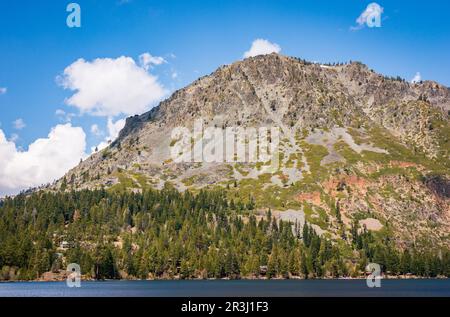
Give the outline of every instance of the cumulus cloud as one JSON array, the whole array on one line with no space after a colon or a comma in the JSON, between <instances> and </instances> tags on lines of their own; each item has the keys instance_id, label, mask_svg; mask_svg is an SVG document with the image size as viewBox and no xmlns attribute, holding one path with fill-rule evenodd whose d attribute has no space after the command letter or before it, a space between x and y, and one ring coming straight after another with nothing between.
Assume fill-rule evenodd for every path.
<instances>
[{"instance_id":1,"label":"cumulus cloud","mask_svg":"<svg viewBox=\"0 0 450 317\"><path fill-rule=\"evenodd\" d=\"M23 119L21 118L18 119L13 122L13 125L16 130L20 130L26 127L26 125Z\"/></svg>"},{"instance_id":2,"label":"cumulus cloud","mask_svg":"<svg viewBox=\"0 0 450 317\"><path fill-rule=\"evenodd\" d=\"M114 122L109 117L107 126L109 134L109 139L112 140L116 139L118 136L120 131L124 128L126 121L125 119L121 119Z\"/></svg>"},{"instance_id":3,"label":"cumulus cloud","mask_svg":"<svg viewBox=\"0 0 450 317\"><path fill-rule=\"evenodd\" d=\"M154 66L152 65L160 65L167 62L164 58L156 56L152 56L150 53L146 52L147 53L144 53L139 56L139 60L141 67L142 67L146 70L148 70Z\"/></svg>"},{"instance_id":4,"label":"cumulus cloud","mask_svg":"<svg viewBox=\"0 0 450 317\"><path fill-rule=\"evenodd\" d=\"M157 77L149 73L144 67L138 66L132 58L123 56L116 59L108 58L99 58L90 62L83 59L79 59L65 69L63 75L58 78L59 84L66 89L69 89L76 92L66 100L66 103L77 108L83 113L88 113L92 115L112 117L122 114L129 115L139 114L149 110L159 101L165 96L167 92L159 82Z\"/></svg>"},{"instance_id":5,"label":"cumulus cloud","mask_svg":"<svg viewBox=\"0 0 450 317\"><path fill-rule=\"evenodd\" d=\"M91 133L97 136L101 135L102 133L102 132L99 127L98 124L93 124L90 129Z\"/></svg>"},{"instance_id":6,"label":"cumulus cloud","mask_svg":"<svg viewBox=\"0 0 450 317\"><path fill-rule=\"evenodd\" d=\"M14 133L12 133L9 139L9 141L14 142L16 142L20 138L18 134Z\"/></svg>"},{"instance_id":7,"label":"cumulus cloud","mask_svg":"<svg viewBox=\"0 0 450 317\"><path fill-rule=\"evenodd\" d=\"M7 88L5 87L0 87L0 95L5 94L6 94L7 90Z\"/></svg>"},{"instance_id":8,"label":"cumulus cloud","mask_svg":"<svg viewBox=\"0 0 450 317\"><path fill-rule=\"evenodd\" d=\"M108 131L108 135L101 143L96 146L91 148L91 152L95 152L95 149L99 150L99 151L105 148L113 141L119 136L119 132L124 128L126 121L125 119L120 119L114 122L112 118L108 118L107 127Z\"/></svg>"},{"instance_id":9,"label":"cumulus cloud","mask_svg":"<svg viewBox=\"0 0 450 317\"><path fill-rule=\"evenodd\" d=\"M64 116L66 114L64 110L60 109L58 109L55 111L55 115L60 116Z\"/></svg>"},{"instance_id":10,"label":"cumulus cloud","mask_svg":"<svg viewBox=\"0 0 450 317\"><path fill-rule=\"evenodd\" d=\"M381 26L381 16L384 11L384 8L382 7L377 3L373 2L374 3L370 3L367 7L360 15L356 20L357 26L354 26L349 29L353 30L357 30L361 29L366 25L371 26L369 27L377 26L377 27Z\"/></svg>"},{"instance_id":11,"label":"cumulus cloud","mask_svg":"<svg viewBox=\"0 0 450 317\"><path fill-rule=\"evenodd\" d=\"M273 52L278 53L281 51L281 47L278 44L269 42L268 40L262 39L256 39L252 44L250 50L244 53L244 58L253 57L259 55L263 55L273 53Z\"/></svg>"},{"instance_id":12,"label":"cumulus cloud","mask_svg":"<svg viewBox=\"0 0 450 317\"><path fill-rule=\"evenodd\" d=\"M72 121L72 118L76 116L76 114L72 113L67 113L63 110L62 109L58 109L55 111L55 115L62 121L66 123L68 123Z\"/></svg>"},{"instance_id":13,"label":"cumulus cloud","mask_svg":"<svg viewBox=\"0 0 450 317\"><path fill-rule=\"evenodd\" d=\"M421 75L420 71L419 73L418 71L412 79L411 78L411 83L417 83L421 81L422 80Z\"/></svg>"},{"instance_id":14,"label":"cumulus cloud","mask_svg":"<svg viewBox=\"0 0 450 317\"><path fill-rule=\"evenodd\" d=\"M0 170L0 196L17 193L21 190L47 183L62 177L69 169L75 167L79 162L80 158L85 158L86 136L82 128L78 127L73 127L70 123L52 128L47 138L38 139L28 146L28 150L24 151L18 150L14 142L7 140L2 130L0 128L0 155L1 159Z\"/></svg>"}]
</instances>

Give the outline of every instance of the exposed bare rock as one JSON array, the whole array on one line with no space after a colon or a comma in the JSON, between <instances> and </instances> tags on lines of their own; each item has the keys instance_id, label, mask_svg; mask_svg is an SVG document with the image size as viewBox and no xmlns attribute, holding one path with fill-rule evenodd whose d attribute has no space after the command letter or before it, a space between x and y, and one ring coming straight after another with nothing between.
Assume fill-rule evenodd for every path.
<instances>
[{"instance_id":1,"label":"exposed bare rock","mask_svg":"<svg viewBox=\"0 0 450 317\"><path fill-rule=\"evenodd\" d=\"M230 195L253 196L258 208L272 208L276 210L303 210L306 220L335 237L342 226L347 227L354 219L377 219L383 227L396 231L399 241L414 243L422 238L449 244L450 214L449 202L450 148L450 89L432 81L413 84L399 78L388 78L375 72L360 62L332 65L320 65L276 54L269 54L250 58L225 66L179 90L157 107L146 113L128 118L118 138L107 149L92 155L52 186L51 190L62 190L104 187L114 190L142 190L146 188L161 188L168 182L180 190L219 186L229 190ZM206 127L280 127L282 141L279 148L281 153L280 168L268 174L261 165L246 163L174 163L170 154L171 148L178 140L170 139L174 127L185 127L192 131L195 121L202 118Z\"/></svg>"}]
</instances>

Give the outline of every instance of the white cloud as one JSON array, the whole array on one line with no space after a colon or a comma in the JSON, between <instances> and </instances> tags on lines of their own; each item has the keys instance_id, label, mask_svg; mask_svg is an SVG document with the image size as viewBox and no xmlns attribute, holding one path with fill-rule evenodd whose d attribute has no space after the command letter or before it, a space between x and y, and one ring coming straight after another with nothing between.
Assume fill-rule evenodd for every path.
<instances>
[{"instance_id":1,"label":"white cloud","mask_svg":"<svg viewBox=\"0 0 450 317\"><path fill-rule=\"evenodd\" d=\"M72 118L76 116L76 114L72 113L67 113L63 110L62 109L58 109L55 111L55 115L62 121L66 123L67 123L71 122Z\"/></svg>"},{"instance_id":2,"label":"white cloud","mask_svg":"<svg viewBox=\"0 0 450 317\"><path fill-rule=\"evenodd\" d=\"M13 122L13 124L14 128L18 130L20 130L26 127L26 125L23 119L21 118L18 119Z\"/></svg>"},{"instance_id":3,"label":"white cloud","mask_svg":"<svg viewBox=\"0 0 450 317\"><path fill-rule=\"evenodd\" d=\"M5 87L0 87L0 95L8 93L7 92L7 88Z\"/></svg>"},{"instance_id":4,"label":"white cloud","mask_svg":"<svg viewBox=\"0 0 450 317\"><path fill-rule=\"evenodd\" d=\"M417 72L413 78L411 79L411 83L417 83L421 81L422 80L420 72Z\"/></svg>"},{"instance_id":5,"label":"white cloud","mask_svg":"<svg viewBox=\"0 0 450 317\"><path fill-rule=\"evenodd\" d=\"M141 67L148 71L151 67L152 69L152 65L160 65L167 62L164 58L156 56L152 56L150 53L146 52L147 53L144 53L139 56L139 60Z\"/></svg>"},{"instance_id":6,"label":"white cloud","mask_svg":"<svg viewBox=\"0 0 450 317\"><path fill-rule=\"evenodd\" d=\"M19 135L15 133L12 133L10 139L8 140L15 143L19 138Z\"/></svg>"},{"instance_id":7,"label":"white cloud","mask_svg":"<svg viewBox=\"0 0 450 317\"><path fill-rule=\"evenodd\" d=\"M130 115L139 114L149 110L168 93L158 81L157 77L147 72L143 67L139 67L132 58L123 56L116 59L106 58L100 58L90 62L80 59L75 62L66 68L62 76L58 78L60 85L75 92L71 97L66 100L66 103L77 108L83 113L87 113L98 116L106 116L111 117L121 114Z\"/></svg>"},{"instance_id":8,"label":"white cloud","mask_svg":"<svg viewBox=\"0 0 450 317\"><path fill-rule=\"evenodd\" d=\"M108 118L107 128L108 130L108 136L101 143L96 146L91 148L91 152L95 152L95 149L99 150L99 151L105 148L113 141L119 136L119 132L124 128L126 121L125 119L120 119L114 122L113 122L112 118Z\"/></svg>"},{"instance_id":9,"label":"white cloud","mask_svg":"<svg viewBox=\"0 0 450 317\"><path fill-rule=\"evenodd\" d=\"M356 20L357 25L356 27L352 27L349 29L354 30L358 30L363 28L366 24L372 27L377 25L377 27L381 26L381 16L384 11L384 8L382 7L377 3L374 2L369 4Z\"/></svg>"},{"instance_id":10,"label":"white cloud","mask_svg":"<svg viewBox=\"0 0 450 317\"><path fill-rule=\"evenodd\" d=\"M38 139L29 145L28 151L22 151L17 149L15 143L7 140L2 130L0 130L0 155L2 162L0 165L0 196L17 193L21 190L47 183L62 177L69 169L75 167L79 162L80 158L85 157L86 136L82 128L78 127L72 127L70 123L63 125L58 125L52 129L47 138Z\"/></svg>"},{"instance_id":11,"label":"white cloud","mask_svg":"<svg viewBox=\"0 0 450 317\"><path fill-rule=\"evenodd\" d=\"M92 133L97 136L98 136L102 134L102 132L97 124L93 124L90 129L91 133Z\"/></svg>"},{"instance_id":12,"label":"white cloud","mask_svg":"<svg viewBox=\"0 0 450 317\"><path fill-rule=\"evenodd\" d=\"M278 53L281 51L281 47L278 44L269 42L268 40L262 39L256 39L252 44L250 50L244 53L244 58L253 57L259 55L263 55L273 53L273 52Z\"/></svg>"},{"instance_id":13,"label":"white cloud","mask_svg":"<svg viewBox=\"0 0 450 317\"><path fill-rule=\"evenodd\" d=\"M126 121L125 119L121 119L116 121L117 122L113 122L111 118L108 119L108 124L107 124L110 140L112 140L112 141L118 137L120 131L124 128Z\"/></svg>"},{"instance_id":14,"label":"white cloud","mask_svg":"<svg viewBox=\"0 0 450 317\"><path fill-rule=\"evenodd\" d=\"M65 115L65 111L61 109L57 109L55 112L55 115L59 116L63 116Z\"/></svg>"}]
</instances>

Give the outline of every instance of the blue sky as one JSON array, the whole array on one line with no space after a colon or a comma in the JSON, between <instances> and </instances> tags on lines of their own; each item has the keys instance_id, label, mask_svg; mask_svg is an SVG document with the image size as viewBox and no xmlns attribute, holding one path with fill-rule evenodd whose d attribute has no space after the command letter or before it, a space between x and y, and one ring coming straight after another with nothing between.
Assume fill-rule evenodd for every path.
<instances>
[{"instance_id":1,"label":"blue sky","mask_svg":"<svg viewBox=\"0 0 450 317\"><path fill-rule=\"evenodd\" d=\"M108 134L107 121L116 122L128 114L98 116L91 113L80 114L80 107L67 105L66 100L76 93L76 89L64 89L56 78L63 75L65 69L82 57L87 64L98 58L116 59L122 56L130 57L138 64L140 55L147 52L153 56L163 58L165 62L147 68L150 75L167 94L190 83L198 77L212 72L219 66L241 59L255 39L262 38L279 45L283 54L320 62L360 60L378 72L389 75L400 75L410 81L419 71L422 79L432 79L450 87L450 24L448 20L450 5L448 1L434 0L426 1L376 1L383 8L381 28L362 27L358 30L350 30L356 25L356 20L371 1L354 0L342 1L298 1L176 0L153 1L135 0L78 0L81 10L81 28L68 28L66 24L66 5L72 1L57 0L24 1L0 0L0 129L8 141L14 143L18 151L27 151L29 145L39 138L46 138L53 127L68 122L67 113L72 127L81 127L86 135L86 154L94 146L105 140ZM94 123L98 128L98 133L91 132ZM151 108L156 102L152 101L146 108Z\"/></svg>"}]
</instances>

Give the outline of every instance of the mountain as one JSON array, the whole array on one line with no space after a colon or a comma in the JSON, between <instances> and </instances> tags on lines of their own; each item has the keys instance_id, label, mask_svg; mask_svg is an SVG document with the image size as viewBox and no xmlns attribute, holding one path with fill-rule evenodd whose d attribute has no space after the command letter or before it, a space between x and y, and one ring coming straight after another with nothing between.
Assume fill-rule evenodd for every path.
<instances>
[{"instance_id":1,"label":"mountain","mask_svg":"<svg viewBox=\"0 0 450 317\"><path fill-rule=\"evenodd\" d=\"M450 89L433 81L410 83L400 78L389 78L376 73L360 62L322 65L276 54L269 54L250 58L225 66L179 90L157 107L146 113L128 118L118 138L105 149L92 155L46 190L57 191L106 188L113 192L138 191L149 188L160 189L169 184L181 191L189 190L196 194L201 188L224 188L229 199L248 201L255 205L254 214L261 217L269 210L280 219L310 223L316 232L336 241L347 236L355 223L381 235L392 236L396 244L402 247L413 245L450 245L450 141ZM184 127L192 131L196 120L204 119L204 127L217 127L223 129L230 127L279 127L281 131L279 149L280 167L269 172L262 163L207 163L203 162L175 163L171 151L180 139L172 139L172 130L177 127Z\"/></svg>"}]
</instances>

